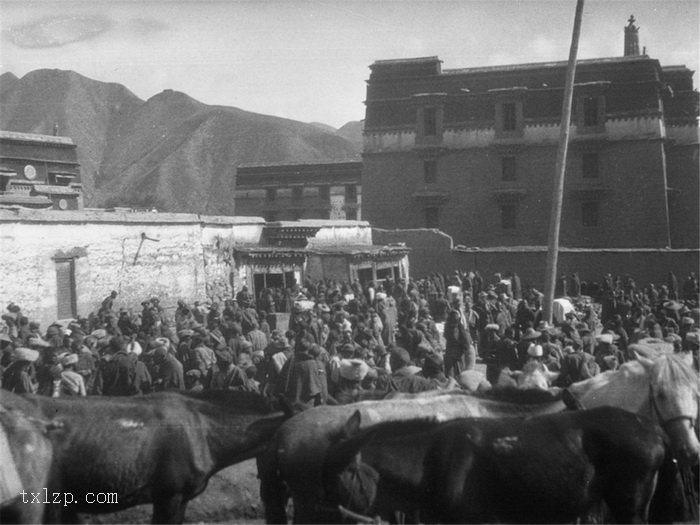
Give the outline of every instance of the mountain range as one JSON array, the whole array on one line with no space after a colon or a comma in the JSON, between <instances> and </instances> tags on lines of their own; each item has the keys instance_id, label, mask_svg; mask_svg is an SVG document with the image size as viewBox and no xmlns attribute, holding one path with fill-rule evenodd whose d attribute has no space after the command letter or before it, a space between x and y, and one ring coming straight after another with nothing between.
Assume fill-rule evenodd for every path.
<instances>
[{"instance_id":1,"label":"mountain range","mask_svg":"<svg viewBox=\"0 0 700 525\"><path fill-rule=\"evenodd\" d=\"M245 111L239 108L204 104L181 92L166 90L144 101L121 84L100 82L71 71L42 69L31 72L20 78L8 72L0 76L0 129L22 132L52 134L56 125L59 135L68 136L76 143L86 206L93 207L123 206L141 208L156 208L161 211L227 215L233 214L236 167L241 164L317 162L343 160L359 160L362 140L362 122L351 122L337 130L321 123L307 123Z\"/></svg>"}]
</instances>

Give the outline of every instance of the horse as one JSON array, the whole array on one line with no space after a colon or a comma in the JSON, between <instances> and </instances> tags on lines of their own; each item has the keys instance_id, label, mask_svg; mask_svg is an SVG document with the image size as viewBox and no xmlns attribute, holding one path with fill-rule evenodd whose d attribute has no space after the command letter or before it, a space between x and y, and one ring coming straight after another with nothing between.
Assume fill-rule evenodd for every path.
<instances>
[{"instance_id":1,"label":"horse","mask_svg":"<svg viewBox=\"0 0 700 525\"><path fill-rule=\"evenodd\" d=\"M54 398L36 396L25 396L46 418L61 424L64 430L59 439L54 439L54 465L61 490L72 495L74 502L62 511L62 520L77 520L77 513L108 513L143 504L153 503L153 523L182 523L188 501L204 491L210 477L223 468L254 457L265 449L266 442L284 420L291 416L290 410L280 415L267 398L255 393L231 391L208 391L198 394L175 392L165 392L136 397ZM94 494L104 494L98 502Z\"/></svg>"},{"instance_id":2,"label":"horse","mask_svg":"<svg viewBox=\"0 0 700 525\"><path fill-rule=\"evenodd\" d=\"M412 419L418 417L435 417L442 421L468 416L479 417L500 417L550 413L565 409L564 402L548 397L547 402L519 404L481 398L471 395L449 391L424 396L417 394L379 401L366 401L345 405L315 407L299 414L282 424L269 443L266 452L257 457L261 499L265 508L266 523L287 523L286 505L289 496L293 498L294 523L326 523L334 517L335 509L327 509L317 504L323 496L322 463L325 452L335 435L342 430L345 423L357 409L362 413L362 425L369 426L384 421Z\"/></svg>"},{"instance_id":3,"label":"horse","mask_svg":"<svg viewBox=\"0 0 700 525\"><path fill-rule=\"evenodd\" d=\"M324 462L325 503L330 507L349 506L351 511L363 514L378 514L386 519L392 510L416 511L424 523L563 523L575 521L605 501L618 523L645 523L659 470L665 459L664 435L661 429L646 418L615 407L601 407L579 412L567 412L523 418L461 418L445 422L430 419L384 422L361 431L361 414L358 410L347 422L338 441L329 447Z\"/></svg>"},{"instance_id":4,"label":"horse","mask_svg":"<svg viewBox=\"0 0 700 525\"><path fill-rule=\"evenodd\" d=\"M572 384L567 388L581 407L588 408L609 405L647 416L661 426L669 437L674 456L683 465L693 465L697 463L700 452L700 444L694 428L697 423L699 404L700 379L697 372L677 354L661 354L653 359L637 354L637 359L624 363L617 371L607 371L589 379Z\"/></svg>"},{"instance_id":5,"label":"horse","mask_svg":"<svg viewBox=\"0 0 700 525\"><path fill-rule=\"evenodd\" d=\"M0 406L0 456L2 460L0 467L0 523L40 523L48 516L45 505L34 503L31 494L35 494L52 485L51 478L51 469L53 457L53 446L46 433L52 429L50 424L40 419L37 411L27 404L22 411L18 408L8 409ZM6 391L8 396L16 396ZM23 401L19 400L17 405L21 405Z\"/></svg>"}]
</instances>

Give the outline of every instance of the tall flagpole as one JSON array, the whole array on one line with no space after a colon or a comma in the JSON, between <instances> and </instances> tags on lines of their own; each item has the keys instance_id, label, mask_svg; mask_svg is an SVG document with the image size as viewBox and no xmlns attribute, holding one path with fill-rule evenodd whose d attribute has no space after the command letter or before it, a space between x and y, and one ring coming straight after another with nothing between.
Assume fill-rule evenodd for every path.
<instances>
[{"instance_id":1,"label":"tall flagpole","mask_svg":"<svg viewBox=\"0 0 700 525\"><path fill-rule=\"evenodd\" d=\"M544 292L543 319L551 323L556 282L559 246L559 238L566 164L570 126L573 93L577 54L584 0L577 0L574 24L565 81L558 149L556 162L552 204L549 229L548 246Z\"/></svg>"}]
</instances>

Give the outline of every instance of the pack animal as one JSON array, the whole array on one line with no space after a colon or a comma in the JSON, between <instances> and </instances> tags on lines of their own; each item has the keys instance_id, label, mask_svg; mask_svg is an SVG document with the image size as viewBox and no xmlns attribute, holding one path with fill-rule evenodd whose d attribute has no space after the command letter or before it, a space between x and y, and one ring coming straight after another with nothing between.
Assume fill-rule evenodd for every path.
<instances>
[{"instance_id":1,"label":"pack animal","mask_svg":"<svg viewBox=\"0 0 700 525\"><path fill-rule=\"evenodd\" d=\"M53 446L46 433L52 431L51 425L44 421L36 409L14 394L4 391L2 396L15 398L16 408L7 409L0 405L0 456L2 460L0 467L0 523L39 523L49 518L48 508L41 504L32 503L31 493L36 494L48 487L52 487L51 471L53 456Z\"/></svg>"},{"instance_id":2,"label":"pack animal","mask_svg":"<svg viewBox=\"0 0 700 525\"><path fill-rule=\"evenodd\" d=\"M343 438L328 449L324 466L325 496L328 506L352 504L349 509L362 514L386 516L392 510L417 511L423 523L565 523L577 520L604 501L618 523L642 523L646 521L659 470L665 458L664 436L660 428L647 419L618 408L602 407L580 412L565 412L528 418L458 419L442 423L432 420L418 420L381 423L362 431L359 411L346 424Z\"/></svg>"},{"instance_id":3,"label":"pack animal","mask_svg":"<svg viewBox=\"0 0 700 525\"><path fill-rule=\"evenodd\" d=\"M615 406L635 413L644 415L661 425L668 436L675 458L683 465L696 465L700 454L700 445L695 429L697 423L699 404L700 379L697 372L684 361L683 357L677 354L661 354L652 359L638 354L636 360L629 361L615 371L608 371L587 380L569 385L568 390L583 408L593 408L601 406Z\"/></svg>"},{"instance_id":4,"label":"pack animal","mask_svg":"<svg viewBox=\"0 0 700 525\"><path fill-rule=\"evenodd\" d=\"M113 512L136 505L153 503L153 523L182 523L188 502L204 490L210 477L223 468L254 457L261 452L277 428L291 413L284 414L276 413L268 400L258 394L230 391L210 391L200 394L166 392L139 397L51 398L32 396L26 397L45 417L63 425L65 435L54 443L54 463L61 489L72 494L76 502L63 510L62 521L76 520L78 513L98 513ZM87 493L103 493L113 495L107 504L90 503Z\"/></svg>"},{"instance_id":5,"label":"pack animal","mask_svg":"<svg viewBox=\"0 0 700 525\"><path fill-rule=\"evenodd\" d=\"M303 412L282 424L275 434L264 454L258 456L258 471L261 482L260 489L267 523L287 523L286 505L289 496L294 500L294 523L326 523L335 519L335 511L318 504L323 498L322 464L325 452L335 436L341 432L346 421L357 410L361 411L363 428L380 422L411 419L418 417L435 417L444 421L466 416L483 417L500 417L550 413L564 410L564 402L551 400L541 403L525 404L502 402L463 394L447 392L441 395L414 396L378 401L367 401L341 406L319 406Z\"/></svg>"}]
</instances>

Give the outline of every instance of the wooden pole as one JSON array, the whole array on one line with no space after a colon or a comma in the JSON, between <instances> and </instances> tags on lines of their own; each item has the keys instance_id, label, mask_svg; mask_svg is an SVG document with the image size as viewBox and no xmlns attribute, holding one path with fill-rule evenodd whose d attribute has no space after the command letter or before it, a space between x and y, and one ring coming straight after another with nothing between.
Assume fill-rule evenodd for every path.
<instances>
[{"instance_id":1,"label":"wooden pole","mask_svg":"<svg viewBox=\"0 0 700 525\"><path fill-rule=\"evenodd\" d=\"M570 127L572 104L578 46L584 0L577 0L573 31L567 68L562 107L559 141L553 185L553 196L549 228L548 247L546 266L543 312L543 320L552 323L553 305L556 285L560 228L567 154Z\"/></svg>"}]
</instances>

